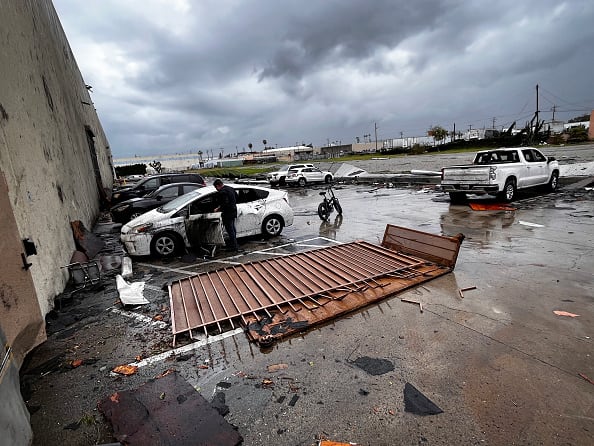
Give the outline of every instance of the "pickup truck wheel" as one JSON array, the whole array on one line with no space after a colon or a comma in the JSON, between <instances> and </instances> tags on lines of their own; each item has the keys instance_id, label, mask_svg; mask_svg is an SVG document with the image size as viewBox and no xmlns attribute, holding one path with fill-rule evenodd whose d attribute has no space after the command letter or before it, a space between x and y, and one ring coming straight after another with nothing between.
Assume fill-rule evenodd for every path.
<instances>
[{"instance_id":1,"label":"pickup truck wheel","mask_svg":"<svg viewBox=\"0 0 594 446\"><path fill-rule=\"evenodd\" d=\"M515 197L516 189L515 181L512 179L507 179L504 188L500 196L504 201L509 202L513 201L514 197Z\"/></svg>"},{"instance_id":2,"label":"pickup truck wheel","mask_svg":"<svg viewBox=\"0 0 594 446\"><path fill-rule=\"evenodd\" d=\"M298 184L300 187L304 187L306 185L307 181L304 177L301 177L300 179L299 177Z\"/></svg>"},{"instance_id":3,"label":"pickup truck wheel","mask_svg":"<svg viewBox=\"0 0 594 446\"><path fill-rule=\"evenodd\" d=\"M449 192L450 200L451 203L461 203L465 201L467 197L466 198L466 193L462 192Z\"/></svg>"},{"instance_id":4,"label":"pickup truck wheel","mask_svg":"<svg viewBox=\"0 0 594 446\"><path fill-rule=\"evenodd\" d=\"M553 173L548 184L548 188L550 192L555 192L558 186L558 174L557 172L553 172Z\"/></svg>"},{"instance_id":5,"label":"pickup truck wheel","mask_svg":"<svg viewBox=\"0 0 594 446\"><path fill-rule=\"evenodd\" d=\"M327 184L329 184L332 180L332 176L330 175L326 175L324 182Z\"/></svg>"}]
</instances>

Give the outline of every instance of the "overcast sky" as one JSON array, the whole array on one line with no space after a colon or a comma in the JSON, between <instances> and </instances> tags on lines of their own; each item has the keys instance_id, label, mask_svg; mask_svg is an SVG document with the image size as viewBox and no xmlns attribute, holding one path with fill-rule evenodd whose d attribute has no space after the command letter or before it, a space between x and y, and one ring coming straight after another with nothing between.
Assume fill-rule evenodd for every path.
<instances>
[{"instance_id":1,"label":"overcast sky","mask_svg":"<svg viewBox=\"0 0 594 446\"><path fill-rule=\"evenodd\" d=\"M424 135L431 125L460 130L495 126L501 128L516 120L521 127L532 118L536 107L535 85L539 84L541 118L551 119L553 106L557 109L556 118L565 119L589 113L594 107L594 0L496 0L488 2L480 0L112 0L53 0L86 83L93 86L91 94L115 157L225 149L226 153L247 150L249 143L262 150L264 138L270 146L284 147L302 143L318 146L334 142L350 143L367 135L381 139Z\"/></svg>"}]
</instances>

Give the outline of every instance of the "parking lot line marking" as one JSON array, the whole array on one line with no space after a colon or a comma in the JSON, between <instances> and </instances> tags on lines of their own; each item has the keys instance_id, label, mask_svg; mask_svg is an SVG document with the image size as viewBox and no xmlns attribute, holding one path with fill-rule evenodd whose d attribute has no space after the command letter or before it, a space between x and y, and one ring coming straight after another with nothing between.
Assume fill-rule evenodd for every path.
<instances>
[{"instance_id":1,"label":"parking lot line marking","mask_svg":"<svg viewBox=\"0 0 594 446\"><path fill-rule=\"evenodd\" d=\"M129 364L132 366L142 367L156 363L165 360L173 355L183 354L222 340L226 338L231 337L244 332L244 328L239 328L214 336L210 336L193 343L167 351L161 353Z\"/></svg>"},{"instance_id":2,"label":"parking lot line marking","mask_svg":"<svg viewBox=\"0 0 594 446\"><path fill-rule=\"evenodd\" d=\"M170 272L176 272L184 274L191 275L196 274L193 272L187 271L183 269L179 268L175 268L165 267L163 266L139 262L138 265L162 270ZM190 265L189 267L196 266L194 265Z\"/></svg>"},{"instance_id":3,"label":"parking lot line marking","mask_svg":"<svg viewBox=\"0 0 594 446\"><path fill-rule=\"evenodd\" d=\"M158 326L160 328L164 328L168 327L168 323L161 321L156 321L151 318L147 316L132 312L124 310L119 309L114 307L107 308L107 310L117 314L149 324Z\"/></svg>"}]
</instances>

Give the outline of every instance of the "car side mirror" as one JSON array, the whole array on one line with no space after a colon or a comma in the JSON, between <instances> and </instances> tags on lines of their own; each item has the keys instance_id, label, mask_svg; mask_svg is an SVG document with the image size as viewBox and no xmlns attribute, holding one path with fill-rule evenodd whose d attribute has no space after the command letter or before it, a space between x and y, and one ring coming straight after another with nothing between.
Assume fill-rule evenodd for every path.
<instances>
[{"instance_id":1,"label":"car side mirror","mask_svg":"<svg viewBox=\"0 0 594 446\"><path fill-rule=\"evenodd\" d=\"M547 162L548 163L552 161L554 161L557 159L554 157L548 157Z\"/></svg>"},{"instance_id":2,"label":"car side mirror","mask_svg":"<svg viewBox=\"0 0 594 446\"><path fill-rule=\"evenodd\" d=\"M158 195L154 198L158 201L161 201L163 197L160 195Z\"/></svg>"}]
</instances>

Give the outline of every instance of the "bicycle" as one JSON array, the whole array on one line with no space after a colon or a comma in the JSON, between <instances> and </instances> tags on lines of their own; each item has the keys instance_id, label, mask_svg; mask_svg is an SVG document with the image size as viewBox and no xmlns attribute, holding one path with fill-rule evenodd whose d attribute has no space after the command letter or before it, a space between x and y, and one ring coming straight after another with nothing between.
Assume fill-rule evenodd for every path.
<instances>
[{"instance_id":1,"label":"bicycle","mask_svg":"<svg viewBox=\"0 0 594 446\"><path fill-rule=\"evenodd\" d=\"M327 221L331 213L335 210L339 214L337 215L342 215L342 208L337 197L335 195L331 184L329 184L325 191L319 193L319 195L323 196L323 201L319 204L318 209L318 214L321 220Z\"/></svg>"}]
</instances>

